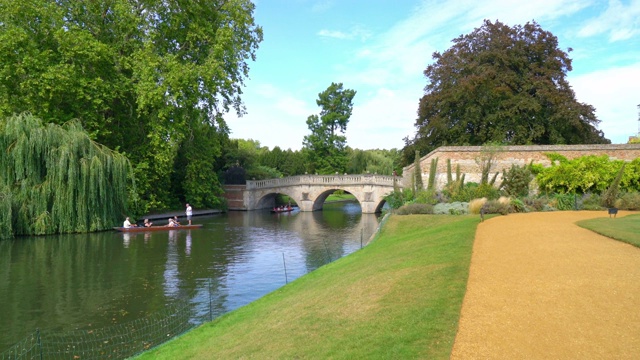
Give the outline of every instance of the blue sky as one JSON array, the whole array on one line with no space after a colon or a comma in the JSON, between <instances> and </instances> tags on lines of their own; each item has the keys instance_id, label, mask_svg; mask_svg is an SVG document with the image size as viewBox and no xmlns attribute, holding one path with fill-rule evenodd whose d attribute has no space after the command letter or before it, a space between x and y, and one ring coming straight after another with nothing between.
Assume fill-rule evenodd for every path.
<instances>
[{"instance_id":1,"label":"blue sky","mask_svg":"<svg viewBox=\"0 0 640 360\"><path fill-rule=\"evenodd\" d=\"M496 0L490 1L455 0L256 0L256 23L263 27L264 39L259 48L256 62L250 63L250 78L245 84L243 99L248 113L239 119L233 114L226 117L233 138L258 140L262 146L301 149L304 135L309 134L306 118L321 111L314 101L333 82L342 82L345 88L356 90L353 113L346 131L347 143L352 149L403 148L405 136L413 137L418 101L427 82L422 71L431 63L433 51L445 52L452 44L451 40L481 26L484 19L498 20L511 26L533 20L558 37L560 49L574 48L571 54L573 70L567 75L578 100L594 106L601 122L599 127L613 143L626 143L629 136L637 135L639 130L640 78L640 1L539 0L533 1Z\"/></svg>"}]
</instances>

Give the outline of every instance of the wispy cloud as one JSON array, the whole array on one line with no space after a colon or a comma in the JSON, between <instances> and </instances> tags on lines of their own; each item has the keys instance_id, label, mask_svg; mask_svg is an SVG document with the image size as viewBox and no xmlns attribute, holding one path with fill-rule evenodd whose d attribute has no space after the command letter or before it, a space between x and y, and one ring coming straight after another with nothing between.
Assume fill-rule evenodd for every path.
<instances>
[{"instance_id":1,"label":"wispy cloud","mask_svg":"<svg viewBox=\"0 0 640 360\"><path fill-rule=\"evenodd\" d=\"M333 7L335 2L332 0L321 0L316 2L315 2L312 7L312 11L318 13L325 12Z\"/></svg>"},{"instance_id":2,"label":"wispy cloud","mask_svg":"<svg viewBox=\"0 0 640 360\"><path fill-rule=\"evenodd\" d=\"M628 4L624 4L617 0L611 0L608 5L607 10L595 18L588 20L586 24L579 30L578 35L584 37L588 37L601 34L608 34L609 40L613 42L629 39L635 36L640 36L640 0L633 0Z\"/></svg>"},{"instance_id":3,"label":"wispy cloud","mask_svg":"<svg viewBox=\"0 0 640 360\"><path fill-rule=\"evenodd\" d=\"M332 30L324 29L320 30L317 34L322 37L339 39L344 40L355 40L365 41L371 37L371 33L364 28L360 26L353 26L350 30L346 32L337 30Z\"/></svg>"}]
</instances>

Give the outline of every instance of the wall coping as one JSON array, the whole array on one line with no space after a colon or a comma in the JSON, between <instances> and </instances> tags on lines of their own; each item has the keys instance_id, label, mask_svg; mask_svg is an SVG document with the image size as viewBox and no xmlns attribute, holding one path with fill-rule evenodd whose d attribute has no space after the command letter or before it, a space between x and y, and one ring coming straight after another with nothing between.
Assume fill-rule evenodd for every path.
<instances>
[{"instance_id":1,"label":"wall coping","mask_svg":"<svg viewBox=\"0 0 640 360\"><path fill-rule=\"evenodd\" d=\"M600 150L604 151L621 150L640 150L640 144L582 144L578 145L523 145L499 146L501 152L548 152L571 151L596 151ZM420 162L438 153L457 152L455 153L468 152L481 152L485 146L442 146L437 148L421 158ZM403 168L403 174L407 171L414 169L414 164L412 163Z\"/></svg>"}]
</instances>

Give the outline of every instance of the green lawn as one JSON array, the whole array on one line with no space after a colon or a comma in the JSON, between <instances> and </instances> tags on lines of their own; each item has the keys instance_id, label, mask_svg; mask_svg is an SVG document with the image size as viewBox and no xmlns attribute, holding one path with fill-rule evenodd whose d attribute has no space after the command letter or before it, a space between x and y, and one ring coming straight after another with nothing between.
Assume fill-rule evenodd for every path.
<instances>
[{"instance_id":1,"label":"green lawn","mask_svg":"<svg viewBox=\"0 0 640 360\"><path fill-rule=\"evenodd\" d=\"M613 218L605 217L579 221L577 225L608 237L640 247L640 213L618 218Z\"/></svg>"},{"instance_id":2,"label":"green lawn","mask_svg":"<svg viewBox=\"0 0 640 360\"><path fill-rule=\"evenodd\" d=\"M383 228L379 238L363 249L323 267L248 305L219 318L142 355L142 359L210 358L225 359L448 359L457 330L459 314L466 287L475 230L480 218L476 216L410 215L391 217Z\"/></svg>"},{"instance_id":3,"label":"green lawn","mask_svg":"<svg viewBox=\"0 0 640 360\"><path fill-rule=\"evenodd\" d=\"M354 200L356 199L354 195L346 193L344 194L334 194L336 193L329 195L325 201L326 202L343 201Z\"/></svg>"}]
</instances>

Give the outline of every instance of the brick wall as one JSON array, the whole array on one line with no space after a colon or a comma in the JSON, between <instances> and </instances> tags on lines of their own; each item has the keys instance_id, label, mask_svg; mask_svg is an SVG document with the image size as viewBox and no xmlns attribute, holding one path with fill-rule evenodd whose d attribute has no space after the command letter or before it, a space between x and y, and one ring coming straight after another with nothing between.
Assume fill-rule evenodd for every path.
<instances>
[{"instance_id":1,"label":"brick wall","mask_svg":"<svg viewBox=\"0 0 640 360\"><path fill-rule=\"evenodd\" d=\"M522 166L530 163L541 164L545 166L550 166L551 162L545 154L550 153L557 153L571 159L589 155L607 155L611 159L630 161L640 157L640 144L611 144L607 145L550 145L510 146L500 147L496 154L490 177L499 172L497 183L500 183L502 170L510 168L514 164ZM420 165L422 172L423 183L426 187L429 177L429 173L432 159L438 158L436 180L437 188L441 189L447 182L447 159L451 159L452 171L454 178L456 166L460 165L461 173L465 173L465 182L480 182L481 172L477 160L483 156L483 147L477 146L449 146L438 148L420 159ZM403 183L404 187L410 187L414 168L413 164L403 169Z\"/></svg>"}]
</instances>

